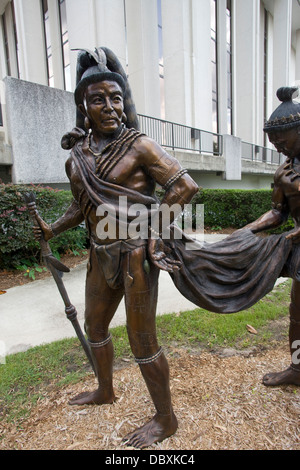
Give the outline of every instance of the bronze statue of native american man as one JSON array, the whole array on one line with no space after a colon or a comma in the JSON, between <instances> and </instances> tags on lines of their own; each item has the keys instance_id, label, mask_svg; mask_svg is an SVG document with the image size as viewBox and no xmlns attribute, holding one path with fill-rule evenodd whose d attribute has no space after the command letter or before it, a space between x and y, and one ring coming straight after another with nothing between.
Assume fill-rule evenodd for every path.
<instances>
[{"instance_id":1,"label":"bronze statue of native american man","mask_svg":"<svg viewBox=\"0 0 300 470\"><path fill-rule=\"evenodd\" d=\"M125 295L127 329L130 345L156 408L156 414L149 422L126 437L128 444L143 448L172 435L177 430L177 421L171 403L168 363L157 341L155 321L159 270L173 271L177 269L179 263L167 257L160 237L150 237L150 227L146 239L120 239L119 232L124 230L119 221L124 220L119 212L119 198L126 196L128 205L139 204L151 211L151 206L158 206L154 191L156 183L163 187L171 181L162 203L183 205L189 202L198 189L191 177L183 170L178 162L151 139L137 130L138 123L125 74L113 53L108 49L99 47L94 54L83 50L78 57L78 81L75 93L75 99L78 111L76 128L61 139L64 148L71 148L71 154L66 163L66 171L69 178L74 199L72 204L63 216L50 226L40 220L41 229L46 240L85 221L90 237L90 255L87 272L86 291L85 328L95 365L99 386L95 391L79 396L70 401L72 405L113 403L115 399L113 387L113 347L109 330L110 323L121 300ZM97 208L107 203L116 207L116 230L114 238L108 238L97 229L101 217L97 217Z\"/></svg>"}]
</instances>

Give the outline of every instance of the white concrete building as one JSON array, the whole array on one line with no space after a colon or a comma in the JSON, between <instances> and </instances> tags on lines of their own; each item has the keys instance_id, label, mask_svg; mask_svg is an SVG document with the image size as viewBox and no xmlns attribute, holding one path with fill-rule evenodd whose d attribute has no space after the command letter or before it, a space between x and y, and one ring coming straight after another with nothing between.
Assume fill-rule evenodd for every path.
<instances>
[{"instance_id":1,"label":"white concrete building","mask_svg":"<svg viewBox=\"0 0 300 470\"><path fill-rule=\"evenodd\" d=\"M0 0L0 91L2 110L0 133L0 176L4 181L64 184L64 160L68 157L52 140L68 130L67 125L76 125L71 92L75 89L77 49L93 49L97 46L107 46L116 53L128 74L137 110L141 117L141 127L168 148L192 174L202 187L269 188L280 158L271 148L262 130L264 121L278 104L276 93L277 88L300 83L300 0ZM52 158L60 164L46 165L48 173L30 170L30 162L37 168L39 161L48 161ZM64 102L56 120L51 114L57 112L57 99ZM46 143L42 152L37 150L42 139ZM52 93L55 98L56 106L51 103ZM36 112L37 107L44 111Z\"/></svg>"}]
</instances>

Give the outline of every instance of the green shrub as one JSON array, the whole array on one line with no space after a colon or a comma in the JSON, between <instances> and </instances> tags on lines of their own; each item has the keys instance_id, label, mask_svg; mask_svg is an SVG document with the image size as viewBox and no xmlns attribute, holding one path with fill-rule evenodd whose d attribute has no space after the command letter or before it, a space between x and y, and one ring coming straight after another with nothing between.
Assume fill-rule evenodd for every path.
<instances>
[{"instance_id":1,"label":"green shrub","mask_svg":"<svg viewBox=\"0 0 300 470\"><path fill-rule=\"evenodd\" d=\"M241 228L257 219L266 212L271 209L271 200L272 190L251 190L229 189L205 189L201 188L191 202L193 207L197 204L202 204L204 207L204 225L206 229ZM295 225L290 217L286 224L272 232L280 233L289 230ZM158 191L156 195L161 199L163 195L163 191ZM196 224L194 216L193 223L195 228Z\"/></svg>"},{"instance_id":2,"label":"green shrub","mask_svg":"<svg viewBox=\"0 0 300 470\"><path fill-rule=\"evenodd\" d=\"M206 228L211 228L215 227L226 228L230 227L237 228L241 228L257 219L266 212L271 209L271 200L272 190L247 190L231 189L227 190L219 189L200 189L192 202L194 204L204 204L204 224ZM293 223L290 217L286 224L276 230L278 233L287 230L293 227Z\"/></svg>"},{"instance_id":3,"label":"green shrub","mask_svg":"<svg viewBox=\"0 0 300 470\"><path fill-rule=\"evenodd\" d=\"M39 244L34 238L32 228L32 220L23 199L23 193L30 191L34 191L38 210L42 218L50 224L59 218L69 206L72 200L72 195L70 191L57 190L48 187L5 184L0 184L0 269L15 268L26 260L32 260L32 262L40 262L40 249ZM87 233L85 228L81 227L77 227L61 234L50 241L51 248L55 254L65 253L68 250L79 250L85 247L87 243Z\"/></svg>"},{"instance_id":4,"label":"green shrub","mask_svg":"<svg viewBox=\"0 0 300 470\"><path fill-rule=\"evenodd\" d=\"M240 228L255 220L271 208L271 190L237 190L233 189L228 190L218 189L200 189L193 201L194 204L204 204L204 221L206 227L210 227L219 226L223 228L230 227Z\"/></svg>"},{"instance_id":5,"label":"green shrub","mask_svg":"<svg viewBox=\"0 0 300 470\"><path fill-rule=\"evenodd\" d=\"M40 251L39 244L34 239L32 229L32 222L22 196L24 192L31 190L35 192L37 205L40 215L49 223L55 222L65 211L72 201L72 195L70 191L57 190L47 187L6 184L0 184L0 269L15 268L20 265L25 264L23 260L31 260L33 264L40 261ZM257 219L271 208L271 190L234 190L212 189L200 189L193 199L192 205L200 204L204 205L204 223L206 228L213 229L217 228L222 229L230 227L240 228ZM49 242L54 254L58 255L70 251L76 252L88 247L87 230L82 226L69 230L61 234ZM276 233L289 230L294 226L290 218L287 223L276 230ZM163 194L158 190L158 198Z\"/></svg>"}]
</instances>

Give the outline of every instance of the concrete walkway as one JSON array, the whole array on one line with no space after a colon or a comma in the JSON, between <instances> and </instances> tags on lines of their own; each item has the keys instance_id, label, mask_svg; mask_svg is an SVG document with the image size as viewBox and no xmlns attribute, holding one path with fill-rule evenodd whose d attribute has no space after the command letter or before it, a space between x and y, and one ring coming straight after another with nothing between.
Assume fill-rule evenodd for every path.
<instances>
[{"instance_id":1,"label":"concrete walkway","mask_svg":"<svg viewBox=\"0 0 300 470\"><path fill-rule=\"evenodd\" d=\"M34 346L69 337L74 337L75 335L72 325L65 315L63 302L53 278L41 279L25 285L8 289L6 293L0 296L0 345L6 355L26 350ZM168 273L161 271L160 275L158 305L157 311L158 315L183 311L196 308L194 304L183 297L174 285ZM71 302L77 309L79 323L83 329L86 263L84 262L66 274L64 274L63 280ZM122 301L111 323L111 327L125 324L125 310L124 301ZM204 239L209 242L215 242L227 236L226 235L210 235Z\"/></svg>"}]
</instances>

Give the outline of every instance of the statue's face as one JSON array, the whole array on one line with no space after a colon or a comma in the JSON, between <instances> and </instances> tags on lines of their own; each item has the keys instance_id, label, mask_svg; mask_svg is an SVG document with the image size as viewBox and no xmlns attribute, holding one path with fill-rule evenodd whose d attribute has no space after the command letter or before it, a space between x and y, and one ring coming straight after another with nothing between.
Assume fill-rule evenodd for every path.
<instances>
[{"instance_id":1,"label":"statue's face","mask_svg":"<svg viewBox=\"0 0 300 470\"><path fill-rule=\"evenodd\" d=\"M270 142L274 145L278 152L283 154L290 158L294 158L300 155L300 127L296 127L288 130L271 132L268 136Z\"/></svg>"},{"instance_id":2,"label":"statue's face","mask_svg":"<svg viewBox=\"0 0 300 470\"><path fill-rule=\"evenodd\" d=\"M97 132L104 135L114 133L120 126L122 122L122 118L124 107L122 90L118 83L111 81L102 81L102 82L88 85L85 94L85 111L90 121L93 132Z\"/></svg>"}]
</instances>

